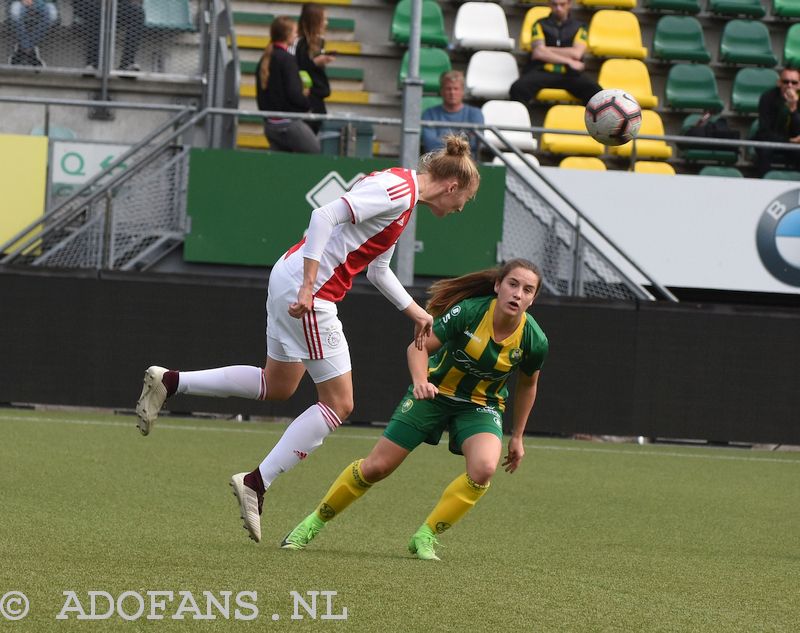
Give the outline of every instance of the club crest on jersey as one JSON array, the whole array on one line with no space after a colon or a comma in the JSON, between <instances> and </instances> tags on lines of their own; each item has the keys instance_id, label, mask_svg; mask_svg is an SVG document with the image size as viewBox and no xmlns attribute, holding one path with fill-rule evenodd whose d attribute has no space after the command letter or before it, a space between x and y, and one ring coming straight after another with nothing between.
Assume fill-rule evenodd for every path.
<instances>
[{"instance_id":1,"label":"club crest on jersey","mask_svg":"<svg viewBox=\"0 0 800 633\"><path fill-rule=\"evenodd\" d=\"M523 354L521 348L513 348L509 353L509 357L512 364L520 362Z\"/></svg>"},{"instance_id":2,"label":"club crest on jersey","mask_svg":"<svg viewBox=\"0 0 800 633\"><path fill-rule=\"evenodd\" d=\"M401 406L401 412L405 413L409 411L413 406L414 402L411 398L406 398L403 402Z\"/></svg>"},{"instance_id":3,"label":"club crest on jersey","mask_svg":"<svg viewBox=\"0 0 800 633\"><path fill-rule=\"evenodd\" d=\"M328 346L333 348L338 346L341 342L342 336L341 332L335 330L328 333L327 338L327 342Z\"/></svg>"}]
</instances>

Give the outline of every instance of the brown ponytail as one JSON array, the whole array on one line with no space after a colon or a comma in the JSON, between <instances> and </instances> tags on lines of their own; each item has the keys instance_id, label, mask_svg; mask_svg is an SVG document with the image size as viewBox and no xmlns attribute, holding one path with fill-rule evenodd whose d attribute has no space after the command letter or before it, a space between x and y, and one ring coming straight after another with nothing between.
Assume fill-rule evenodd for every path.
<instances>
[{"instance_id":1,"label":"brown ponytail","mask_svg":"<svg viewBox=\"0 0 800 633\"><path fill-rule=\"evenodd\" d=\"M262 90L266 90L269 77L269 69L274 43L288 43L291 35L295 27L292 18L285 16L278 16L273 21L270 28L270 42L265 49L260 60L259 79L260 86Z\"/></svg>"},{"instance_id":2,"label":"brown ponytail","mask_svg":"<svg viewBox=\"0 0 800 633\"><path fill-rule=\"evenodd\" d=\"M424 155L420 159L418 171L422 173L427 173L435 180L456 179L461 189L477 189L480 182L480 175L471 154L468 138L463 134L455 135L451 134L442 137L446 147Z\"/></svg>"},{"instance_id":3,"label":"brown ponytail","mask_svg":"<svg viewBox=\"0 0 800 633\"><path fill-rule=\"evenodd\" d=\"M325 8L317 4L311 3L305 3L302 8L298 23L298 34L305 39L308 45L309 55L312 59L321 53L323 42L323 37L325 13Z\"/></svg>"},{"instance_id":4,"label":"brown ponytail","mask_svg":"<svg viewBox=\"0 0 800 633\"><path fill-rule=\"evenodd\" d=\"M438 317L445 313L454 305L468 298L493 295L496 282L501 281L514 269L521 268L529 270L534 273L539 281L536 291L536 296L538 296L541 286L542 275L538 267L530 261L521 258L517 258L509 261L502 266L471 273L456 278L440 280L432 284L428 291L430 297L426 305L426 310L434 317Z\"/></svg>"}]
</instances>

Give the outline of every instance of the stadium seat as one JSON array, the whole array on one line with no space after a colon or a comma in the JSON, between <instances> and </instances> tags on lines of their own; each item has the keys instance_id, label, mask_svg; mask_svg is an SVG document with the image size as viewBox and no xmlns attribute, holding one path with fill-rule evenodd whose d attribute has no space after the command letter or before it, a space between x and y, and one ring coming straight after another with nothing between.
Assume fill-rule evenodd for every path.
<instances>
[{"instance_id":1,"label":"stadium seat","mask_svg":"<svg viewBox=\"0 0 800 633\"><path fill-rule=\"evenodd\" d=\"M591 20L588 31L588 49L592 55L599 57L617 57L641 59L645 59L647 55L647 49L642 44L641 30L636 15L627 11L623 11L603 9L596 12Z\"/></svg>"},{"instance_id":2,"label":"stadium seat","mask_svg":"<svg viewBox=\"0 0 800 633\"><path fill-rule=\"evenodd\" d=\"M770 180L800 181L800 172L792 170L770 170L764 174L763 179Z\"/></svg>"},{"instance_id":3,"label":"stadium seat","mask_svg":"<svg viewBox=\"0 0 800 633\"><path fill-rule=\"evenodd\" d=\"M706 165L699 171L698 175L704 176L723 177L743 178L744 177L741 171L737 168L732 166L710 165Z\"/></svg>"},{"instance_id":4,"label":"stadium seat","mask_svg":"<svg viewBox=\"0 0 800 633\"><path fill-rule=\"evenodd\" d=\"M188 0L144 0L143 5L145 26L149 28L179 31L194 31L195 29Z\"/></svg>"},{"instance_id":5,"label":"stadium seat","mask_svg":"<svg viewBox=\"0 0 800 633\"><path fill-rule=\"evenodd\" d=\"M607 168L604 162L600 158L589 156L568 156L561 160L559 167L563 169L587 170L598 171L606 171Z\"/></svg>"},{"instance_id":6,"label":"stadium seat","mask_svg":"<svg viewBox=\"0 0 800 633\"><path fill-rule=\"evenodd\" d=\"M664 140L640 139L618 146L609 146L609 152L612 156L629 157L633 154L635 144L636 158L669 159L672 155L672 149ZM662 118L653 110L642 110L642 121L639 133L643 135L663 136L665 133Z\"/></svg>"},{"instance_id":7,"label":"stadium seat","mask_svg":"<svg viewBox=\"0 0 800 633\"><path fill-rule=\"evenodd\" d=\"M669 10L683 13L696 14L700 12L701 8L698 0L644 0L644 6L648 9L655 11Z\"/></svg>"},{"instance_id":8,"label":"stadium seat","mask_svg":"<svg viewBox=\"0 0 800 633\"><path fill-rule=\"evenodd\" d=\"M466 70L465 85L467 94L474 98L483 99L508 99L510 85L519 78L519 71L515 57L511 53L502 51L478 51L471 56Z\"/></svg>"},{"instance_id":9,"label":"stadium seat","mask_svg":"<svg viewBox=\"0 0 800 633\"><path fill-rule=\"evenodd\" d=\"M448 37L446 33L442 11L438 3L432 0L423 0L422 5L421 28L421 44L442 47L446 47L449 43ZM411 0L400 0L395 8L390 29L390 39L394 42L401 45L407 45L410 37L411 5Z\"/></svg>"},{"instance_id":10,"label":"stadium seat","mask_svg":"<svg viewBox=\"0 0 800 633\"><path fill-rule=\"evenodd\" d=\"M708 6L708 10L712 13L720 15L731 16L743 15L758 18L764 17L766 11L759 0L709 0Z\"/></svg>"},{"instance_id":11,"label":"stadium seat","mask_svg":"<svg viewBox=\"0 0 800 633\"><path fill-rule=\"evenodd\" d=\"M485 124L497 126L531 127L530 114L526 106L519 102L500 100L489 100L481 108ZM501 131L501 134L515 147L521 151L532 152L536 150L537 143L530 132L516 131ZM492 132L486 131L486 140L499 149L506 149L505 144Z\"/></svg>"},{"instance_id":12,"label":"stadium seat","mask_svg":"<svg viewBox=\"0 0 800 633\"><path fill-rule=\"evenodd\" d=\"M636 161L633 168L633 173L642 173L662 175L675 175L675 170L669 163L658 161L648 161Z\"/></svg>"},{"instance_id":13,"label":"stadium seat","mask_svg":"<svg viewBox=\"0 0 800 633\"><path fill-rule=\"evenodd\" d=\"M634 59L607 59L601 66L598 77L598 82L604 89L617 88L624 90L632 95L639 103L642 108L655 108L658 104L658 98L653 93L648 69L642 61Z\"/></svg>"},{"instance_id":14,"label":"stadium seat","mask_svg":"<svg viewBox=\"0 0 800 633\"><path fill-rule=\"evenodd\" d=\"M791 66L796 68L800 67L800 24L793 24L787 31L785 39L784 50L784 65Z\"/></svg>"},{"instance_id":15,"label":"stadium seat","mask_svg":"<svg viewBox=\"0 0 800 633\"><path fill-rule=\"evenodd\" d=\"M636 0L578 0L576 4L591 8L603 7L615 9L634 9L637 4Z\"/></svg>"},{"instance_id":16,"label":"stadium seat","mask_svg":"<svg viewBox=\"0 0 800 633\"><path fill-rule=\"evenodd\" d=\"M458 48L472 50L504 50L509 51L514 48L514 39L509 37L507 20L503 8L496 4L489 2L466 2L460 6L456 14L453 32L454 45Z\"/></svg>"},{"instance_id":17,"label":"stadium seat","mask_svg":"<svg viewBox=\"0 0 800 633\"><path fill-rule=\"evenodd\" d=\"M535 99L541 102L575 104L581 103L579 99L567 91L562 89L546 88L541 90L536 94Z\"/></svg>"},{"instance_id":18,"label":"stadium seat","mask_svg":"<svg viewBox=\"0 0 800 633\"><path fill-rule=\"evenodd\" d=\"M800 3L796 0L773 0L773 15L778 17L793 18L800 17Z\"/></svg>"},{"instance_id":19,"label":"stadium seat","mask_svg":"<svg viewBox=\"0 0 800 633\"><path fill-rule=\"evenodd\" d=\"M734 79L731 97L731 106L734 111L745 113L753 113L758 112L758 106L761 95L767 90L776 86L778 81L778 73L770 68L742 68L737 73Z\"/></svg>"},{"instance_id":20,"label":"stadium seat","mask_svg":"<svg viewBox=\"0 0 800 633\"><path fill-rule=\"evenodd\" d=\"M677 109L694 109L709 110L716 112L723 110L723 103L719 95L716 80L712 70L706 65L676 64L671 67L667 77L665 92L665 101L669 107Z\"/></svg>"},{"instance_id":21,"label":"stadium seat","mask_svg":"<svg viewBox=\"0 0 800 633\"><path fill-rule=\"evenodd\" d=\"M545 132L541 138L540 149L546 153L561 154L599 156L604 152L604 146L587 135L562 134L550 132ZM584 107L577 105L555 105L550 107L546 114L543 127L550 129L572 130L585 132L584 113Z\"/></svg>"},{"instance_id":22,"label":"stadium seat","mask_svg":"<svg viewBox=\"0 0 800 633\"><path fill-rule=\"evenodd\" d=\"M768 28L762 22L755 20L743 20L735 19L728 22L723 29L720 41L720 62L744 64L755 64L767 66L775 66L778 62L773 52Z\"/></svg>"},{"instance_id":23,"label":"stadium seat","mask_svg":"<svg viewBox=\"0 0 800 633\"><path fill-rule=\"evenodd\" d=\"M678 154L686 160L690 162L703 161L727 164L735 164L738 158L738 149L724 150L717 149L707 146L702 147L698 146L691 148L682 147L679 143L678 148ZM696 124L701 115L699 114L690 114L684 120L681 126L681 135L685 136L688 130Z\"/></svg>"},{"instance_id":24,"label":"stadium seat","mask_svg":"<svg viewBox=\"0 0 800 633\"><path fill-rule=\"evenodd\" d=\"M440 75L444 72L450 71L452 67L449 56L445 50L437 48L420 48L419 72L420 78L423 82L423 91L430 93L439 93ZM398 84L400 88L408 74L409 56L408 49L402 58L400 72L398 78Z\"/></svg>"},{"instance_id":25,"label":"stadium seat","mask_svg":"<svg viewBox=\"0 0 800 633\"><path fill-rule=\"evenodd\" d=\"M550 8L546 6L537 6L529 9L525 15L520 32L519 42L521 50L527 52L531 51L532 33L533 25L539 20L550 15Z\"/></svg>"},{"instance_id":26,"label":"stadium seat","mask_svg":"<svg viewBox=\"0 0 800 633\"><path fill-rule=\"evenodd\" d=\"M653 55L658 58L671 61L679 60L706 63L710 61L711 56L706 47L702 27L698 19L691 16L677 16L669 15L661 17L656 26L653 42Z\"/></svg>"},{"instance_id":27,"label":"stadium seat","mask_svg":"<svg viewBox=\"0 0 800 633\"><path fill-rule=\"evenodd\" d=\"M422 97L421 106L421 113L428 109L432 107L437 106L442 104L442 100L441 96L435 95L427 95Z\"/></svg>"}]
</instances>

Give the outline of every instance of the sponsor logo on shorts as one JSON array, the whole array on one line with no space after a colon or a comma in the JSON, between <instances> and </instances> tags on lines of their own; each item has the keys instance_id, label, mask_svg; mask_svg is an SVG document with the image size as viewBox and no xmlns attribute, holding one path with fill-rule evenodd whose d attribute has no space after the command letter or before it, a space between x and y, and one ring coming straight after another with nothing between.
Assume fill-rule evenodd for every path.
<instances>
[{"instance_id":1,"label":"sponsor logo on shorts","mask_svg":"<svg viewBox=\"0 0 800 633\"><path fill-rule=\"evenodd\" d=\"M327 338L327 345L333 348L338 346L342 340L342 336L341 332L335 330L328 333Z\"/></svg>"},{"instance_id":2,"label":"sponsor logo on shorts","mask_svg":"<svg viewBox=\"0 0 800 633\"><path fill-rule=\"evenodd\" d=\"M405 413L409 411L413 406L414 402L411 398L406 398L402 403L401 408L401 412Z\"/></svg>"},{"instance_id":3,"label":"sponsor logo on shorts","mask_svg":"<svg viewBox=\"0 0 800 633\"><path fill-rule=\"evenodd\" d=\"M500 413L495 409L491 406L485 406L476 408L476 412L489 414L493 416L493 421L498 427L502 428L502 419Z\"/></svg>"}]
</instances>

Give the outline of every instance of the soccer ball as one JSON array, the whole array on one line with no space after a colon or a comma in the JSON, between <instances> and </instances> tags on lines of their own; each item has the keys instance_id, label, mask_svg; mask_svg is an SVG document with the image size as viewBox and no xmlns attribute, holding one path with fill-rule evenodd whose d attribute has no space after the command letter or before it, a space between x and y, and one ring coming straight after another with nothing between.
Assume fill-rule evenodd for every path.
<instances>
[{"instance_id":1,"label":"soccer ball","mask_svg":"<svg viewBox=\"0 0 800 633\"><path fill-rule=\"evenodd\" d=\"M620 89L606 89L595 94L586 105L584 118L587 130L593 138L602 144L616 146L625 144L634 138L638 133L642 119L641 108L633 96Z\"/></svg>"}]
</instances>

